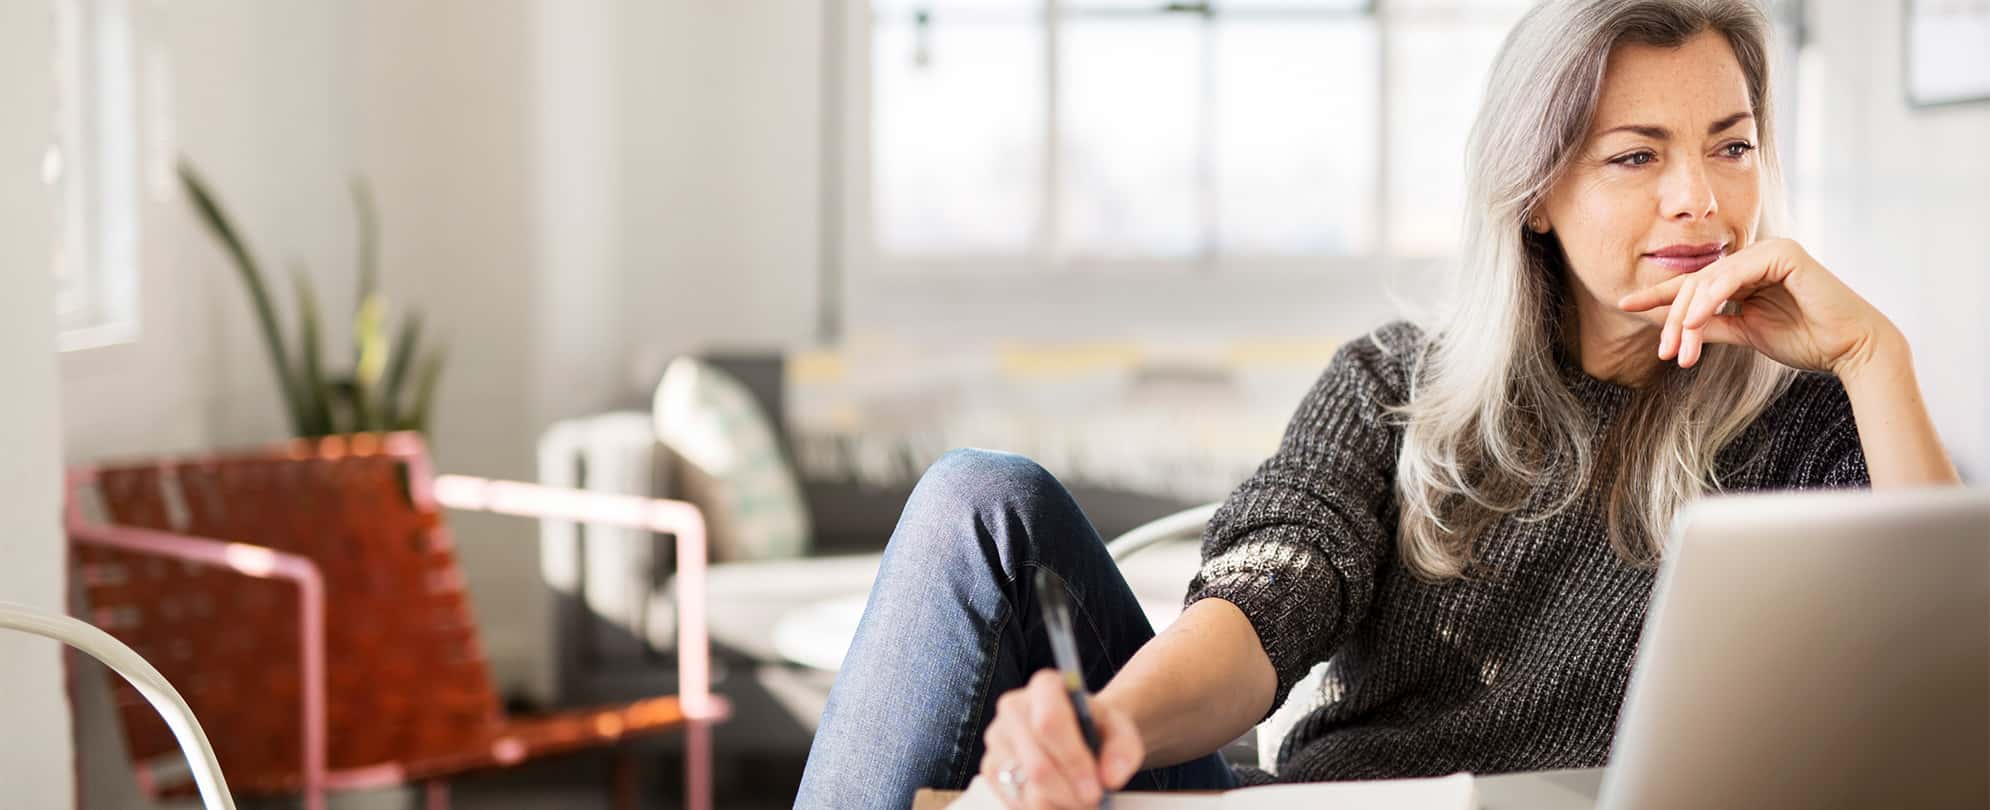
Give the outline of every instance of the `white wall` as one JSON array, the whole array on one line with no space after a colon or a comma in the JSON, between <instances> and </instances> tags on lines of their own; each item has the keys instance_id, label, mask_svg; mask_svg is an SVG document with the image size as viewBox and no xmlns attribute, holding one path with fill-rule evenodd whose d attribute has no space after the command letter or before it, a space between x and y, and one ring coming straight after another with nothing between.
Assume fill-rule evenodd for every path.
<instances>
[{"instance_id":1,"label":"white wall","mask_svg":"<svg viewBox=\"0 0 1990 810\"><path fill-rule=\"evenodd\" d=\"M622 311L641 367L654 375L671 354L717 345L783 346L804 343L815 334L821 220L823 3L789 0L625 2L621 32L622 76L621 97L625 151L621 218L627 276Z\"/></svg>"},{"instance_id":2,"label":"white wall","mask_svg":"<svg viewBox=\"0 0 1990 810\"><path fill-rule=\"evenodd\" d=\"M1815 52L1798 78L1810 90L1798 93L1800 132L1791 172L1799 237L1817 258L1887 314L1908 335L1930 411L1958 463L1967 467L1979 484L1990 480L1990 317L1990 168L1990 103L1913 110L1905 102L1901 72L1902 0L1878 2L1814 2L1807 5Z\"/></svg>"},{"instance_id":3,"label":"white wall","mask_svg":"<svg viewBox=\"0 0 1990 810\"><path fill-rule=\"evenodd\" d=\"M52 22L47 3L0 3L0 109L9 110L16 124L0 128L0 288L0 379L7 380L0 401L0 583L0 599L55 613L63 612L63 546L58 522L60 474L55 347L54 286L50 268L54 200L41 179L42 157L53 132L42 123L53 121ZM0 788L9 807L66 808L74 802L73 749L56 643L4 630L0 633L0 729Z\"/></svg>"}]
</instances>

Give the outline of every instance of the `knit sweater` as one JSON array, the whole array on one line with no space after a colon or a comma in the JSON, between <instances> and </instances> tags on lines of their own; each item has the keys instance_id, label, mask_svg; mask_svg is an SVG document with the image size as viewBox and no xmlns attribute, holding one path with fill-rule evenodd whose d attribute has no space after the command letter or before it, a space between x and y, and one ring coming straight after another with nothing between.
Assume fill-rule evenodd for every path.
<instances>
[{"instance_id":1,"label":"knit sweater","mask_svg":"<svg viewBox=\"0 0 1990 810\"><path fill-rule=\"evenodd\" d=\"M1397 554L1397 503L1393 479L1404 432L1387 407L1403 403L1410 390L1410 365L1425 342L1419 329L1399 321L1343 347L1297 410L1277 451L1223 503L1204 533L1201 568L1189 587L1187 603L1213 597L1233 602L1251 622L1277 674L1276 707L1315 664L1329 660L1320 705L1294 727L1280 748L1278 780L1309 781L1432 776L1463 770L1482 774L1604 765L1620 711L1656 571L1624 562L1612 549L1603 515L1604 487L1596 481L1565 481L1542 487L1527 511L1580 486L1584 492L1568 509L1546 520L1516 514L1495 522L1476 542L1479 564L1471 580L1431 585L1412 576ZM1847 396L1833 375L1805 372L1716 458L1725 491L1862 486L1869 480ZM1591 411L1598 441L1634 391L1589 376L1565 357L1558 363L1567 386ZM1266 774L1240 768L1246 783L1270 780Z\"/></svg>"}]
</instances>

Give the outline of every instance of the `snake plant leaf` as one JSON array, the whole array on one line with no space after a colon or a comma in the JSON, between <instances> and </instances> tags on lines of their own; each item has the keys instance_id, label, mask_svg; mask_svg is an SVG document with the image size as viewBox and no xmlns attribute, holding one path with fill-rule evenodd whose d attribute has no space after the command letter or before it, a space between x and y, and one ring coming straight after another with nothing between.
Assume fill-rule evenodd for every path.
<instances>
[{"instance_id":1,"label":"snake plant leaf","mask_svg":"<svg viewBox=\"0 0 1990 810\"><path fill-rule=\"evenodd\" d=\"M354 403L354 395L356 387L352 378L348 376L337 376L327 380L325 386L329 398L334 404L331 426L334 433L340 434L358 432L364 430L359 425L361 418Z\"/></svg>"},{"instance_id":2,"label":"snake plant leaf","mask_svg":"<svg viewBox=\"0 0 1990 810\"><path fill-rule=\"evenodd\" d=\"M405 383L418 347L422 324L420 312L411 312L402 321L392 344L391 358L385 371L384 389L379 399L383 422L396 428L401 427L402 404Z\"/></svg>"},{"instance_id":3,"label":"snake plant leaf","mask_svg":"<svg viewBox=\"0 0 1990 810\"><path fill-rule=\"evenodd\" d=\"M306 436L328 435L334 432L330 390L320 362L320 327L316 294L308 273L302 265L296 265L293 270L299 320L299 387L303 395Z\"/></svg>"},{"instance_id":4,"label":"snake plant leaf","mask_svg":"<svg viewBox=\"0 0 1990 810\"><path fill-rule=\"evenodd\" d=\"M229 254L248 291L294 432L298 436L310 435L310 412L291 366L272 302L262 273L231 221L189 161L182 159L177 163L177 173L203 223Z\"/></svg>"},{"instance_id":5,"label":"snake plant leaf","mask_svg":"<svg viewBox=\"0 0 1990 810\"><path fill-rule=\"evenodd\" d=\"M358 290L355 298L356 306L364 306L366 302L375 298L378 293L378 274L379 226L377 210L369 186L362 177L356 175L350 179L350 190L358 226Z\"/></svg>"},{"instance_id":6,"label":"snake plant leaf","mask_svg":"<svg viewBox=\"0 0 1990 810\"><path fill-rule=\"evenodd\" d=\"M376 294L361 303L355 315L354 330L356 360L353 372L353 409L358 422L356 429L362 431L382 430L388 427L380 421L381 411L375 407L374 392L378 389L388 358L388 347L383 327L385 305L380 296Z\"/></svg>"},{"instance_id":7,"label":"snake plant leaf","mask_svg":"<svg viewBox=\"0 0 1990 810\"><path fill-rule=\"evenodd\" d=\"M423 360L417 379L412 413L402 427L426 434L437 384L446 352L446 347L428 353Z\"/></svg>"}]
</instances>

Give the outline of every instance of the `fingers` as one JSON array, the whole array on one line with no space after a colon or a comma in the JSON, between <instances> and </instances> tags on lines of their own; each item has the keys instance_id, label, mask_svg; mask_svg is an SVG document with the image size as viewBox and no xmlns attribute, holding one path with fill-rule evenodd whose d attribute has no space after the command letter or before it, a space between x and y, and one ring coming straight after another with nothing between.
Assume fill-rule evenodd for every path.
<instances>
[{"instance_id":1,"label":"fingers","mask_svg":"<svg viewBox=\"0 0 1990 810\"><path fill-rule=\"evenodd\" d=\"M1741 325L1739 316L1715 315L1699 328L1702 342L1706 344L1720 344L1751 345Z\"/></svg>"},{"instance_id":2,"label":"fingers","mask_svg":"<svg viewBox=\"0 0 1990 810\"><path fill-rule=\"evenodd\" d=\"M1629 312L1643 312L1673 302L1681 286L1693 277L1689 275L1682 275L1645 289L1627 295L1619 301L1619 308Z\"/></svg>"},{"instance_id":3,"label":"fingers","mask_svg":"<svg viewBox=\"0 0 1990 810\"><path fill-rule=\"evenodd\" d=\"M1088 804L1096 804L1100 795L1096 765L1092 754L1084 739L1069 697L1057 672L1045 669L1033 676L1026 688L1030 696L1029 730L1079 798Z\"/></svg>"},{"instance_id":4,"label":"fingers","mask_svg":"<svg viewBox=\"0 0 1990 810\"><path fill-rule=\"evenodd\" d=\"M1144 743L1130 717L1105 704L1093 702L1095 720L1099 723L1102 740L1099 761L1099 780L1107 788L1117 790L1122 789L1138 769L1145 756Z\"/></svg>"},{"instance_id":5,"label":"fingers","mask_svg":"<svg viewBox=\"0 0 1990 810\"><path fill-rule=\"evenodd\" d=\"M993 792L1008 810L1020 810L1024 807L1020 795L1014 798L1000 784L1002 770L1011 767L1019 767L1020 761L1008 745L1006 735L996 734L992 725L984 741L984 755L981 762L979 773L982 779L994 787Z\"/></svg>"},{"instance_id":6,"label":"fingers","mask_svg":"<svg viewBox=\"0 0 1990 810\"><path fill-rule=\"evenodd\" d=\"M1683 278L1674 298L1668 308L1661 334L1658 355L1661 359L1671 359L1676 358L1681 347L1684 315L1691 302L1696 286L1696 279L1690 276Z\"/></svg>"},{"instance_id":7,"label":"fingers","mask_svg":"<svg viewBox=\"0 0 1990 810\"><path fill-rule=\"evenodd\" d=\"M996 703L996 715L984 735L985 754L981 764L981 773L1010 807L1024 809L1096 807L1101 791L1095 761L1083 741L1069 699L1054 672L1046 671L1035 676L1024 688L1005 693ZM999 783L1002 770L1013 767L1024 783L1013 801Z\"/></svg>"},{"instance_id":8,"label":"fingers","mask_svg":"<svg viewBox=\"0 0 1990 810\"><path fill-rule=\"evenodd\" d=\"M1040 746L1035 744L1025 727L1013 722L990 728L991 747L1001 747L1011 754L1013 761L1008 764L994 762L998 782L1000 769L1013 766L1022 779L1018 806L1027 809L1080 807L1084 805L1062 770ZM998 784L996 793L1005 793Z\"/></svg>"}]
</instances>

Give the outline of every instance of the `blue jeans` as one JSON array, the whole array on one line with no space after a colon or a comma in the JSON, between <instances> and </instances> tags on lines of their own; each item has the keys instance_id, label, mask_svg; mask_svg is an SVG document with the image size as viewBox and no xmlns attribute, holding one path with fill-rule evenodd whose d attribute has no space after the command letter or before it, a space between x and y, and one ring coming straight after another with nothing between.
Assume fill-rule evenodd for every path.
<instances>
[{"instance_id":1,"label":"blue jeans","mask_svg":"<svg viewBox=\"0 0 1990 810\"><path fill-rule=\"evenodd\" d=\"M1099 689L1155 634L1096 531L1066 490L1040 466L1021 456L974 450L951 451L927 471L915 489L891 538L854 641L836 680L810 753L796 808L906 810L919 787L962 788L979 771L984 735L999 695L1022 686L1035 671L1055 666L1043 629L1033 582L1035 568L1047 567L1068 584L1088 688ZM1134 775L1128 790L1226 789L1236 785L1235 777L1218 754Z\"/></svg>"}]
</instances>

